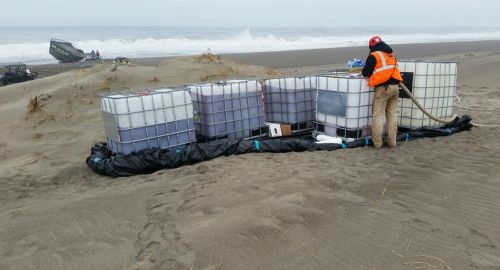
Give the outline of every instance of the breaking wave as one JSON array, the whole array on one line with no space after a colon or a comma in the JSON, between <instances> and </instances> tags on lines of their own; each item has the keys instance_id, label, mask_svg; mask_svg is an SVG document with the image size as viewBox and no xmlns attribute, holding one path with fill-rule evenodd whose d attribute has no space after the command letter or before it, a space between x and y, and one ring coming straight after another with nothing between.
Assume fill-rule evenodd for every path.
<instances>
[{"instance_id":1,"label":"breaking wave","mask_svg":"<svg viewBox=\"0 0 500 270\"><path fill-rule=\"evenodd\" d=\"M233 53L279 51L356 46L365 46L368 35L309 35L305 33L298 35L281 36L273 34L254 34L248 29L240 33L215 38L197 37L184 37L180 36L161 38L146 38L128 39L114 38L99 40L73 40L75 45L87 52L93 49L99 49L104 58L113 58L117 56L134 57L147 57L189 55L200 54L210 48L213 53ZM5 43L0 45L0 63L19 62L25 62L30 64L55 63L55 59L48 53L49 41L45 42ZM429 33L407 34L383 34L385 40L392 44L463 41L500 40L500 31L491 31L489 32L465 33Z\"/></svg>"}]
</instances>

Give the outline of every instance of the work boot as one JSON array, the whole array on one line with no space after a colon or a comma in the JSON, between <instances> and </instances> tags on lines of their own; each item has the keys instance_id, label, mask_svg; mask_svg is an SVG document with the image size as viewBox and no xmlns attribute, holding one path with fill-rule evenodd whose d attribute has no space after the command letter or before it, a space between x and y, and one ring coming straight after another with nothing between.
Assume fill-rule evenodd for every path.
<instances>
[{"instance_id":1,"label":"work boot","mask_svg":"<svg viewBox=\"0 0 500 270\"><path fill-rule=\"evenodd\" d=\"M396 143L394 142L390 142L388 139L386 142L386 145L390 147L391 148L392 148L396 147Z\"/></svg>"}]
</instances>

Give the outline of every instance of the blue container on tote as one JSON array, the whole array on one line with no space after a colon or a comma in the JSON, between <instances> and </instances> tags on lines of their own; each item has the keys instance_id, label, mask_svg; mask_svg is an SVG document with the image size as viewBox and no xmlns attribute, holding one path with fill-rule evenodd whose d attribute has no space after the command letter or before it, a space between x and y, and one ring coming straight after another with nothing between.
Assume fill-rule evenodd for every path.
<instances>
[{"instance_id":1,"label":"blue container on tote","mask_svg":"<svg viewBox=\"0 0 500 270\"><path fill-rule=\"evenodd\" d=\"M108 146L113 152L124 154L128 154L145 149L158 148L164 149L181 147L186 144L196 141L195 135L192 102L189 94L186 89L160 88L162 89L151 89L132 92L117 92L100 94L101 98L101 107Z\"/></svg>"},{"instance_id":2,"label":"blue container on tote","mask_svg":"<svg viewBox=\"0 0 500 270\"><path fill-rule=\"evenodd\" d=\"M347 62L347 67L351 69L356 68L363 68L365 66L365 62L363 60L355 58L351 59Z\"/></svg>"}]
</instances>

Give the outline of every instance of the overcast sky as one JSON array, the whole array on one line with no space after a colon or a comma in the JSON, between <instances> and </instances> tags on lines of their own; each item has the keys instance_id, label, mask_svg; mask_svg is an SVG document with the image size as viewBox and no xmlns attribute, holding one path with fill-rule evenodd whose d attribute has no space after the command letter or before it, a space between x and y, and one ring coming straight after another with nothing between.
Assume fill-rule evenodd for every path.
<instances>
[{"instance_id":1,"label":"overcast sky","mask_svg":"<svg viewBox=\"0 0 500 270\"><path fill-rule=\"evenodd\" d=\"M407 26L426 27L430 26L445 27L461 26L500 27L500 0L475 0L471 1L453 0L384 0L373 1L365 0L344 1L328 0L177 0L18 0L2 0L0 21L0 25L10 26L57 25L121 25L184 26L235 26L242 27L263 26L276 27L299 26L309 27L376 26Z\"/></svg>"}]
</instances>

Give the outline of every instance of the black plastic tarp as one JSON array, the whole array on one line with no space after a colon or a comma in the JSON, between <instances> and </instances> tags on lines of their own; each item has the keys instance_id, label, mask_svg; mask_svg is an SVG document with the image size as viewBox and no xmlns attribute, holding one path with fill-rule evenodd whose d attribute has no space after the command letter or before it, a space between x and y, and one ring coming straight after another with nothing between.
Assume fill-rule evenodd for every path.
<instances>
[{"instance_id":1,"label":"black plastic tarp","mask_svg":"<svg viewBox=\"0 0 500 270\"><path fill-rule=\"evenodd\" d=\"M221 140L204 143L194 143L187 145L182 149L171 150L153 149L143 150L135 154L128 155L114 154L107 148L105 143L99 143L92 147L90 156L86 160L87 165L96 173L114 177L120 177L152 173L159 170L176 168L185 165L193 164L223 156L235 155L249 153L269 152L274 153L313 151L330 151L340 149L353 148L371 145L372 141L368 138L345 144L317 144L314 140L305 138L283 138L281 139ZM465 115L445 127L438 128L426 127L407 130L399 133L397 141L410 141L419 138L425 138L447 136L466 130L470 130L472 126L470 117Z\"/></svg>"}]
</instances>

